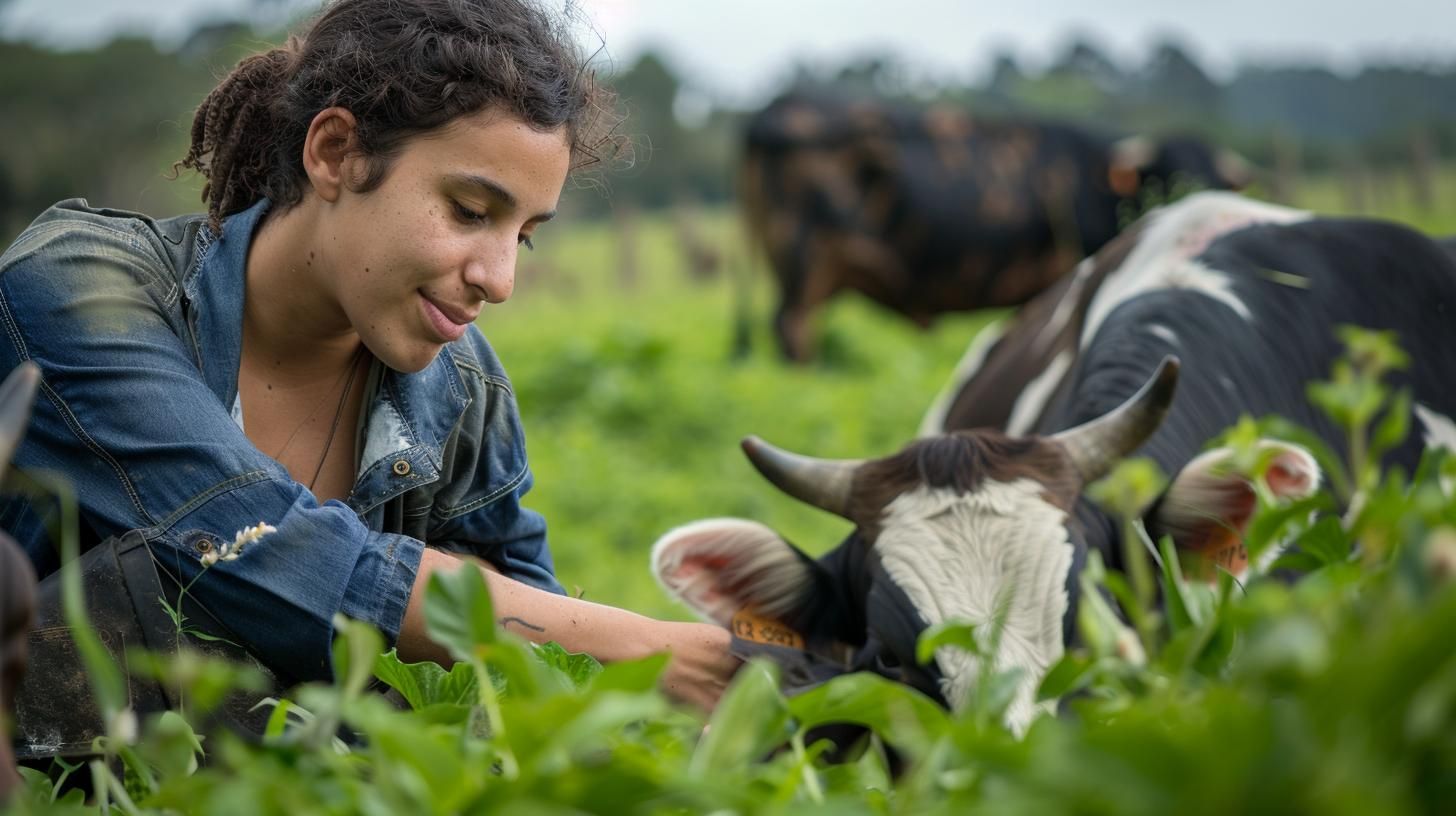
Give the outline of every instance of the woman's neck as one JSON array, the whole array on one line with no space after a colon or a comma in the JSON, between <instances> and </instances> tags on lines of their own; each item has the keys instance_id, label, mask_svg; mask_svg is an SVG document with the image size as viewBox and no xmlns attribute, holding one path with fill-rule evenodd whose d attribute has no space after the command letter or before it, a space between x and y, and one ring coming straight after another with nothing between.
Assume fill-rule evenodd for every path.
<instances>
[{"instance_id":1,"label":"woman's neck","mask_svg":"<svg viewBox=\"0 0 1456 816\"><path fill-rule=\"evenodd\" d=\"M244 359L272 369L274 378L306 382L333 375L344 368L358 351L360 339L331 290L327 253L320 248L312 209L306 201L287 210L270 212L256 232L246 260L243 339Z\"/></svg>"}]
</instances>

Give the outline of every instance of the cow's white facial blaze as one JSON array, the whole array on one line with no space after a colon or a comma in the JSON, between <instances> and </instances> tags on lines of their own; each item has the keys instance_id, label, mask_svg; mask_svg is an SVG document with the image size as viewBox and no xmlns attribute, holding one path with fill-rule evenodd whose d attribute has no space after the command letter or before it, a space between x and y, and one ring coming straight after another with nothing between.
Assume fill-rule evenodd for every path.
<instances>
[{"instance_id":1,"label":"cow's white facial blaze","mask_svg":"<svg viewBox=\"0 0 1456 816\"><path fill-rule=\"evenodd\" d=\"M1017 734L1024 731L1041 707L1034 702L1034 692L1046 671L1064 653L1063 622L1069 603L1066 587L1075 552L1066 528L1066 513L1043 498L1044 487L1030 478L1008 482L986 481L973 493L959 494L947 489L923 489L901 495L885 508L881 532L873 545L885 570L931 626L954 618L976 624L978 632L990 632L998 615L1005 622L995 663L996 670L1021 669L1020 685L1007 711L1006 722ZM943 695L954 708L962 706L980 675L980 660L964 651L947 647L938 650L935 658L943 676Z\"/></svg>"}]
</instances>

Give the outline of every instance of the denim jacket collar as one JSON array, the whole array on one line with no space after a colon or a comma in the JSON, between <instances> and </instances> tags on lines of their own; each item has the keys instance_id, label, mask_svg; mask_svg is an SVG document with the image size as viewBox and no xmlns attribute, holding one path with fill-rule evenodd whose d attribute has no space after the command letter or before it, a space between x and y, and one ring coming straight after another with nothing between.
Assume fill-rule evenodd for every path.
<instances>
[{"instance_id":1,"label":"denim jacket collar","mask_svg":"<svg viewBox=\"0 0 1456 816\"><path fill-rule=\"evenodd\" d=\"M425 369L409 375L385 368L368 406L358 479L353 498L359 509L379 503L408 486L386 476L406 468L416 484L440 477L442 448L470 401L455 356L463 356L462 363L480 368L467 342L456 342L445 348ZM197 234L194 262L187 267L181 286L194 312L194 335L205 382L224 405L232 405L238 394L247 256L255 233L271 204L265 199L225 219L220 237L205 225Z\"/></svg>"}]
</instances>

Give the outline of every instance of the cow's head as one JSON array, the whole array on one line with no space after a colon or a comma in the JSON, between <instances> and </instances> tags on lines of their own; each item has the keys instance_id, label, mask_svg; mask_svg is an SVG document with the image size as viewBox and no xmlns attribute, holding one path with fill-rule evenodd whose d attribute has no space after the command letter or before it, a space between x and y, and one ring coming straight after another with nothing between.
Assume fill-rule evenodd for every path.
<instances>
[{"instance_id":1,"label":"cow's head","mask_svg":"<svg viewBox=\"0 0 1456 816\"><path fill-rule=\"evenodd\" d=\"M1078 578L1087 551L1087 531L1076 519L1082 489L1143 443L1159 425L1171 402L1179 364L1169 357L1136 395L1114 411L1084 425L1049 436L1010 437L992 430L964 431L918 440L891 457L859 461L825 461L789 454L750 437L743 445L751 460L770 481L792 496L855 522L856 530L839 547L815 561L763 525L739 519L709 519L669 531L653 548L653 569L666 589L710 620L739 630L779 626L791 634L780 643L799 646L820 666L828 659L844 671L868 669L913 685L955 708L966 700L980 673L979 659L959 649L941 648L928 666L915 661L917 638L926 627L956 618L987 632L1001 621L994 668L1021 670L1021 684L1007 713L1008 725L1023 729L1035 713L1034 692L1046 670L1060 657L1074 632ZM1148 525L1206 553L1238 535L1254 506L1248 475L1227 471L1228 452L1213 451L1189 463L1158 502ZM1277 494L1298 494L1312 491L1320 476L1312 458L1298 447L1276 445L1268 481Z\"/></svg>"},{"instance_id":2,"label":"cow's head","mask_svg":"<svg viewBox=\"0 0 1456 816\"><path fill-rule=\"evenodd\" d=\"M1109 157L1109 185L1119 196L1133 199L1155 184L1161 195L1167 195L1179 184L1187 185L1190 189L1219 189L1240 190L1252 183L1254 176L1253 167L1240 154L1225 148L1214 148L1196 137L1172 136L1155 141L1144 136L1133 136L1114 142Z\"/></svg>"}]
</instances>

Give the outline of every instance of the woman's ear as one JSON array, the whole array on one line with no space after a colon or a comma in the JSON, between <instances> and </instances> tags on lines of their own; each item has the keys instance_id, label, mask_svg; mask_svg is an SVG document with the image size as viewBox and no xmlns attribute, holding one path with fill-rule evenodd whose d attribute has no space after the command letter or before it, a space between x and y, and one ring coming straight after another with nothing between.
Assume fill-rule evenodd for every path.
<instances>
[{"instance_id":1,"label":"woman's ear","mask_svg":"<svg viewBox=\"0 0 1456 816\"><path fill-rule=\"evenodd\" d=\"M350 156L357 154L356 119L350 111L341 107L330 107L319 112L311 122L305 138L302 159L303 167L315 192L324 200L330 202L336 201L344 187L348 176Z\"/></svg>"}]
</instances>

